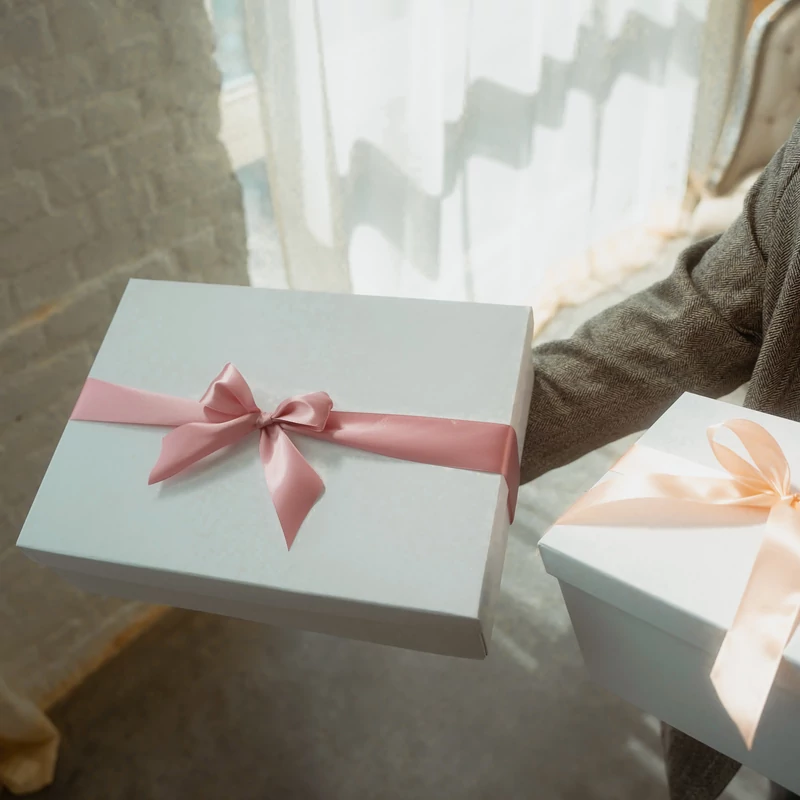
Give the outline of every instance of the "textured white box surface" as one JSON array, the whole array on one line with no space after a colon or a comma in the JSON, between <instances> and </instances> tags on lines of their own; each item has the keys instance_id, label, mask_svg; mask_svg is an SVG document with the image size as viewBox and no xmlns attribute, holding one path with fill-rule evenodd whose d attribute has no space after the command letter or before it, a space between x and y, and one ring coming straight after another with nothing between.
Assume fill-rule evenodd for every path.
<instances>
[{"instance_id":1,"label":"textured white box surface","mask_svg":"<svg viewBox=\"0 0 800 800\"><path fill-rule=\"evenodd\" d=\"M147 475L156 460L164 428L71 421L65 430L18 542L33 558L69 573L93 577L109 592L117 580L122 594L148 600L197 607L191 598L203 596L205 609L236 615L237 601L249 619L262 606L265 619L278 622L282 610L290 623L303 627L303 614L314 620L309 629L338 631L334 619L365 620L371 639L395 644L392 625L407 631L397 642L409 646L408 626L428 628L420 647L478 657L491 624L491 600L499 582L507 530L505 481L499 476L393 460L297 436L292 439L325 481L326 491L305 522L291 550L287 551L264 481L255 437L251 437L158 486L147 486ZM276 291L238 287L131 281L90 374L103 380L198 400L226 361L236 365L249 383L260 406L266 410L292 394L328 391L336 409L470 419L513 424L521 447L532 381L529 351L531 317L525 308Z\"/></svg>"},{"instance_id":2,"label":"textured white box surface","mask_svg":"<svg viewBox=\"0 0 800 800\"><path fill-rule=\"evenodd\" d=\"M800 760L797 756L797 742L800 735L800 677L793 666L786 661L767 702L752 750L747 750L736 727L719 701L709 678L715 656L701 648L674 636L630 613L605 603L562 581L561 589L589 672L598 683L661 720L705 743L796 793L800 793Z\"/></svg>"}]
</instances>

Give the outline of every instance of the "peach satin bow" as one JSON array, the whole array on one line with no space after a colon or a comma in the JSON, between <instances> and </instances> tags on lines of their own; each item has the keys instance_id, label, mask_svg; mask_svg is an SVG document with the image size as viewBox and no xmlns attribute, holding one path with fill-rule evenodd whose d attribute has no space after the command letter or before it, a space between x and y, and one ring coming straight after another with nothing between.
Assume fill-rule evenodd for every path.
<instances>
[{"instance_id":1,"label":"peach satin bow","mask_svg":"<svg viewBox=\"0 0 800 800\"><path fill-rule=\"evenodd\" d=\"M615 476L591 489L557 523L577 525L649 523L656 514L667 525L676 503L707 523L709 505L764 508L768 513L762 542L732 625L724 639L712 670L711 680L725 709L737 726L747 747L751 748L763 710L782 659L783 651L794 633L800 610L800 495L792 489L789 464L778 442L758 423L737 419L709 427L707 436L714 455L729 477L702 477L663 473L664 454L636 445L614 468ZM716 437L723 428L738 436L752 463L718 442Z\"/></svg>"}]
</instances>

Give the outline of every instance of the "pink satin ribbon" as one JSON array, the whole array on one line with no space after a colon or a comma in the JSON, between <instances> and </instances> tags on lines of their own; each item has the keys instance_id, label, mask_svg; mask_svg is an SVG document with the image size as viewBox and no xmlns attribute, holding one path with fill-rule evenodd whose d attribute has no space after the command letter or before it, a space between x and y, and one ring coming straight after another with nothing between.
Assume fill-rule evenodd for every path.
<instances>
[{"instance_id":1,"label":"pink satin ribbon","mask_svg":"<svg viewBox=\"0 0 800 800\"><path fill-rule=\"evenodd\" d=\"M615 476L591 489L557 523L579 525L650 524L669 525L677 510L685 513L681 521L695 517L698 524L713 523L713 507L732 506L763 508L768 514L761 544L732 625L724 639L711 673L711 680L722 703L750 749L785 649L797 625L800 602L800 497L791 487L789 464L778 442L761 426L751 421L737 419L709 427L707 436L715 457L730 477L710 477L694 475L677 462L676 474L665 474L664 461L682 461L645 447L635 446L614 468ZM749 463L716 439L723 427L736 434L753 462Z\"/></svg>"},{"instance_id":2,"label":"pink satin ribbon","mask_svg":"<svg viewBox=\"0 0 800 800\"><path fill-rule=\"evenodd\" d=\"M334 411L331 398L323 391L286 399L273 412L264 412L257 406L247 382L233 365L227 364L198 402L88 378L70 418L76 420L174 427L162 440L161 453L149 477L149 484L161 482L204 458L258 430L259 449L265 477L288 547L292 544L304 520L325 488L320 477L296 448L288 433L295 433L401 460L503 475L508 486L508 518L513 521L519 483L519 461L516 434L509 424L414 416Z\"/></svg>"}]
</instances>

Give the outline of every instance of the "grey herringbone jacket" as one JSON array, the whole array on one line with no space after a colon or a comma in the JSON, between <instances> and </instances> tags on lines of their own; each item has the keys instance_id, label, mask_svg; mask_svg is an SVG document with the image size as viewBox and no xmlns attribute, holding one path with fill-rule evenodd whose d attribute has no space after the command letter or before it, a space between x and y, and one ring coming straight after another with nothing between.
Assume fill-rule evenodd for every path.
<instances>
[{"instance_id":1,"label":"grey herringbone jacket","mask_svg":"<svg viewBox=\"0 0 800 800\"><path fill-rule=\"evenodd\" d=\"M536 379L523 456L523 480L530 480L616 439L650 426L685 390L717 398L750 381L745 406L800 421L800 121L790 139L775 156L747 197L741 216L723 235L695 244L682 253L671 277L592 318L570 339L544 344L534 349ZM719 796L738 768L736 763L684 735L668 729L665 736L668 775L672 800L710 800Z\"/></svg>"}]
</instances>

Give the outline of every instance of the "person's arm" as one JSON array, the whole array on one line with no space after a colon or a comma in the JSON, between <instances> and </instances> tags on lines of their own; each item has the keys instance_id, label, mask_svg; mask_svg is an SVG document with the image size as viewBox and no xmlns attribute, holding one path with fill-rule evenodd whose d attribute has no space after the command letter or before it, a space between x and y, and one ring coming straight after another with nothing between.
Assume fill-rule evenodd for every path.
<instances>
[{"instance_id":1,"label":"person's arm","mask_svg":"<svg viewBox=\"0 0 800 800\"><path fill-rule=\"evenodd\" d=\"M522 480L528 481L621 437L648 428L685 390L716 398L734 390L749 379L760 349L764 279L773 231L772 222L783 191L800 158L800 122L785 146L777 153L746 198L743 213L723 235L694 245L682 252L672 276L589 320L571 338L534 347L535 382L522 461Z\"/></svg>"}]
</instances>

